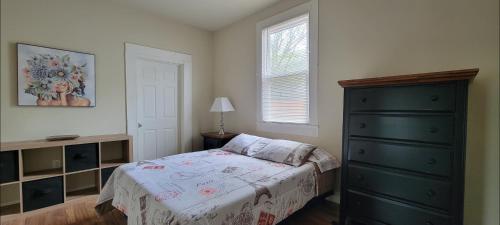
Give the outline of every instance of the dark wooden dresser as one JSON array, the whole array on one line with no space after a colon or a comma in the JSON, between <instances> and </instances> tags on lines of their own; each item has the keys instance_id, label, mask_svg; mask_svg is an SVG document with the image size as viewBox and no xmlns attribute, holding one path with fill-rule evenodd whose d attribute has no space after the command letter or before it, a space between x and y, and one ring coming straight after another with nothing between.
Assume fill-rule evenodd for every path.
<instances>
[{"instance_id":1,"label":"dark wooden dresser","mask_svg":"<svg viewBox=\"0 0 500 225\"><path fill-rule=\"evenodd\" d=\"M467 94L469 81L477 75L478 69L463 70L339 81L340 85L345 88L344 97L343 151L340 223L352 225L463 225L464 168L465 164Z\"/></svg>"}]
</instances>

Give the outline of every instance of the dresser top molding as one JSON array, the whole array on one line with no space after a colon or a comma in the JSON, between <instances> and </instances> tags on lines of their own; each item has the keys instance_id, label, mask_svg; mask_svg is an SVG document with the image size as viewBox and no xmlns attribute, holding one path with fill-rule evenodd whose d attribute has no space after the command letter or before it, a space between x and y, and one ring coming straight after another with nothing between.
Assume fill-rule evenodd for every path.
<instances>
[{"instance_id":1,"label":"dresser top molding","mask_svg":"<svg viewBox=\"0 0 500 225\"><path fill-rule=\"evenodd\" d=\"M348 87L355 87L378 86L388 85L403 84L415 84L428 83L449 81L462 80L472 80L476 76L479 71L478 67L477 68L469 69L446 71L425 73L404 75L388 76L369 78L360 79L344 80L338 81L339 85L345 88Z\"/></svg>"}]
</instances>

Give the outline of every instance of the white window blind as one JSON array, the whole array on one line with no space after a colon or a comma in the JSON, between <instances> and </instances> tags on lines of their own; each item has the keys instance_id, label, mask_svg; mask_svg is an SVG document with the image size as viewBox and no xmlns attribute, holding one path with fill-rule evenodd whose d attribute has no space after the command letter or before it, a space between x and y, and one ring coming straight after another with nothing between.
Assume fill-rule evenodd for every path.
<instances>
[{"instance_id":1,"label":"white window blind","mask_svg":"<svg viewBox=\"0 0 500 225\"><path fill-rule=\"evenodd\" d=\"M261 106L262 120L265 122L272 122L306 124L309 123L309 107L310 103L309 94L309 14L302 15L268 27L262 30L262 57L261 96Z\"/></svg>"}]
</instances>

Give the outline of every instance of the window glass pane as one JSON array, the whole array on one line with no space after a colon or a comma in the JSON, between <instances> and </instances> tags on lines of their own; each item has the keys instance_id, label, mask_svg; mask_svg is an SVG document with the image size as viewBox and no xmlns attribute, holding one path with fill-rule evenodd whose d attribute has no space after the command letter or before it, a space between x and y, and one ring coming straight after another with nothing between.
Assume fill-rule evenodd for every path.
<instances>
[{"instance_id":1,"label":"window glass pane","mask_svg":"<svg viewBox=\"0 0 500 225\"><path fill-rule=\"evenodd\" d=\"M309 41L308 22L309 16L307 14L264 29L263 55L262 96L262 117L264 121L271 122L300 123L309 123Z\"/></svg>"}]
</instances>

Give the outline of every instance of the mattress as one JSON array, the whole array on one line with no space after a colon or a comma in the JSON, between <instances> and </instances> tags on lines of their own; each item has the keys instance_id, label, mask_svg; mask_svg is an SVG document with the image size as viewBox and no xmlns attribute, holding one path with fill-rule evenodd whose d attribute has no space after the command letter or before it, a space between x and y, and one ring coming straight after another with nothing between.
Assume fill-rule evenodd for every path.
<instances>
[{"instance_id":1,"label":"mattress","mask_svg":"<svg viewBox=\"0 0 500 225\"><path fill-rule=\"evenodd\" d=\"M127 215L128 225L163 224L188 225L216 224L229 225L269 225L276 224L304 206L310 200L319 194L327 192L329 186L333 187L333 175L329 172L320 174L315 164L310 162L298 167L253 158L216 149L175 155L149 161L141 161L120 166L111 176L99 196L97 210L105 211L107 202ZM317 184L321 180L326 183Z\"/></svg>"}]
</instances>

